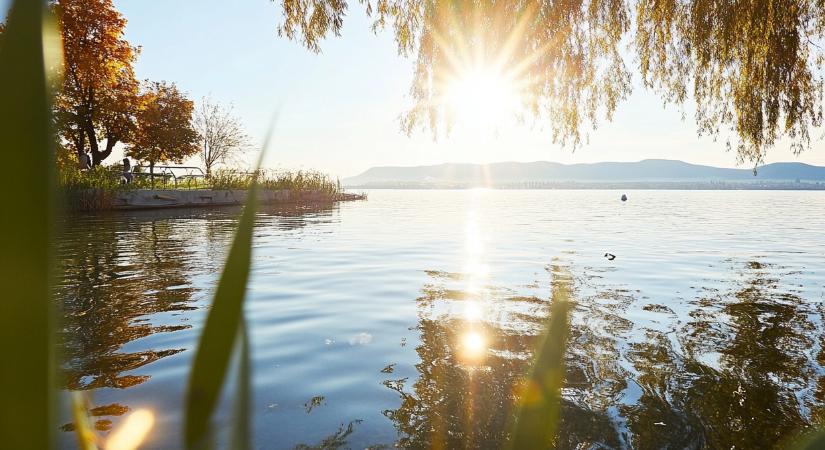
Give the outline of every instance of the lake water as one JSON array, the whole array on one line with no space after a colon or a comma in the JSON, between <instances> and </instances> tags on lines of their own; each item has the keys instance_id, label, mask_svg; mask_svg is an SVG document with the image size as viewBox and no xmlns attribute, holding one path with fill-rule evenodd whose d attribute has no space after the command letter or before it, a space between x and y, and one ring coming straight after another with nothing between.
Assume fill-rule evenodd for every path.
<instances>
[{"instance_id":1,"label":"lake water","mask_svg":"<svg viewBox=\"0 0 825 450\"><path fill-rule=\"evenodd\" d=\"M825 233L825 193L772 191L630 191L624 204L618 191L378 191L369 192L369 200L318 208L263 207L256 221L253 273L246 308L252 346L254 442L257 448L365 448L370 446L495 448L502 440L511 411L514 384L527 369L531 351L546 322L554 275L571 274L574 301L559 442L561 448L767 448L825 415ZM64 316L63 342L67 388L90 390L99 428L117 427L132 410L147 408L157 417L146 448L180 447L181 407L193 351L237 218L238 208L138 212L72 217L64 222L57 251L64 268L57 290ZM231 385L214 427L219 432L229 427ZM72 432L58 432L61 447L74 447Z\"/></svg>"}]
</instances>

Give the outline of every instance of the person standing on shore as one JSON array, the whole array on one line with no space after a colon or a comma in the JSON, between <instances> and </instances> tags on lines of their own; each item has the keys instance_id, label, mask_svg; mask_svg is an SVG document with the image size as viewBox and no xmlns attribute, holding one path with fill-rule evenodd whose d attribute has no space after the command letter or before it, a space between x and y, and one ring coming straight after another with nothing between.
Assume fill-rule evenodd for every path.
<instances>
[{"instance_id":1,"label":"person standing on shore","mask_svg":"<svg viewBox=\"0 0 825 450\"><path fill-rule=\"evenodd\" d=\"M131 183L133 179L133 175L131 171L131 166L129 158L123 158L123 171L122 176L123 180L123 184L127 184Z\"/></svg>"},{"instance_id":2,"label":"person standing on shore","mask_svg":"<svg viewBox=\"0 0 825 450\"><path fill-rule=\"evenodd\" d=\"M91 167L91 159L89 155L85 152L84 152L79 155L79 164L80 170L89 170Z\"/></svg>"}]
</instances>

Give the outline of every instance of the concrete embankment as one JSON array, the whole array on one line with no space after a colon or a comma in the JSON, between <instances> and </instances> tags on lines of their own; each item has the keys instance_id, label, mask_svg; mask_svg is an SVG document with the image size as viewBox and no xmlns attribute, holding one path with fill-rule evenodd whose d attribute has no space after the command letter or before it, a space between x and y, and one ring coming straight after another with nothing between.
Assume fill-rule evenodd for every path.
<instances>
[{"instance_id":1,"label":"concrete embankment","mask_svg":"<svg viewBox=\"0 0 825 450\"><path fill-rule=\"evenodd\" d=\"M70 202L77 210L119 210L154 209L184 207L198 207L240 205L245 204L247 197L247 190L182 190L141 189L107 193L92 190L74 193L82 197ZM362 195L346 193L342 193L332 197L328 194L318 191L262 190L258 192L261 204L290 203L316 203L340 201L360 200L366 198Z\"/></svg>"}]
</instances>

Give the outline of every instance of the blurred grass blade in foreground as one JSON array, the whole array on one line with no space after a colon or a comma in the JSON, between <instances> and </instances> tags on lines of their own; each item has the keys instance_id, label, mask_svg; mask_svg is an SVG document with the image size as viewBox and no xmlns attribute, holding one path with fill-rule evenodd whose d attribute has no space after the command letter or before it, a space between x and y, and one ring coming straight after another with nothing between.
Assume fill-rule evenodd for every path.
<instances>
[{"instance_id":1,"label":"blurred grass blade in foreground","mask_svg":"<svg viewBox=\"0 0 825 450\"><path fill-rule=\"evenodd\" d=\"M819 450L825 448L825 429L822 424L814 425L814 430L804 434L791 443L786 447L792 450Z\"/></svg>"},{"instance_id":2,"label":"blurred grass blade in foreground","mask_svg":"<svg viewBox=\"0 0 825 450\"><path fill-rule=\"evenodd\" d=\"M250 441L251 433L249 415L249 407L251 395L251 374L249 348L247 329L245 321L242 321L239 330L239 344L240 348L239 363L237 378L234 418L234 423L232 434L231 448L237 450L251 448Z\"/></svg>"},{"instance_id":3,"label":"blurred grass blade in foreground","mask_svg":"<svg viewBox=\"0 0 825 450\"><path fill-rule=\"evenodd\" d=\"M5 169L0 181L0 189L4 194L3 212L0 216L0 282L3 293L0 302L0 352L3 358L0 381L4 393L0 413L0 447L12 449L49 449L53 445L54 374L52 334L54 327L49 288L51 262L49 245L52 225L55 218L53 206L53 139L50 128L49 103L46 68L58 65L56 61L46 61L47 56L55 57L53 52L45 52L44 35L52 36L52 21L44 21L46 10L41 0L16 0L12 4L6 29L0 39L0 145Z\"/></svg>"},{"instance_id":4,"label":"blurred grass blade in foreground","mask_svg":"<svg viewBox=\"0 0 825 450\"><path fill-rule=\"evenodd\" d=\"M252 237L257 203L257 184L253 183L249 190L246 205L242 215L214 297L198 346L189 381L186 402L185 440L187 448L202 448L209 440L209 422L218 399L226 374L231 354L243 320L243 304L250 270Z\"/></svg>"},{"instance_id":5,"label":"blurred grass blade in foreground","mask_svg":"<svg viewBox=\"0 0 825 450\"><path fill-rule=\"evenodd\" d=\"M73 421L75 428L75 433L80 450L97 450L97 436L95 432L89 416L89 401L84 392L74 391L71 394L71 406Z\"/></svg>"},{"instance_id":6,"label":"blurred grass blade in foreground","mask_svg":"<svg viewBox=\"0 0 825 450\"><path fill-rule=\"evenodd\" d=\"M235 430L232 437L234 449L244 449L236 445L247 445L249 441L248 406L250 368L245 321L243 315L243 306L251 264L252 240L255 216L258 205L259 176L261 164L277 120L277 112L264 140L264 146L258 159L242 215L219 281L211 307L198 346L189 381L186 402L185 444L187 448L207 448L211 441L209 422L219 398L236 338L240 336L239 384L236 411ZM238 433L245 433L245 438L238 438Z\"/></svg>"},{"instance_id":7,"label":"blurred grass blade in foreground","mask_svg":"<svg viewBox=\"0 0 825 450\"><path fill-rule=\"evenodd\" d=\"M552 448L560 419L560 391L564 381L564 359L569 331L569 324L571 279L569 274L557 266L553 266L553 295L548 328L536 350L532 369L521 387L516 416L513 423L508 447L515 449L540 448Z\"/></svg>"}]
</instances>

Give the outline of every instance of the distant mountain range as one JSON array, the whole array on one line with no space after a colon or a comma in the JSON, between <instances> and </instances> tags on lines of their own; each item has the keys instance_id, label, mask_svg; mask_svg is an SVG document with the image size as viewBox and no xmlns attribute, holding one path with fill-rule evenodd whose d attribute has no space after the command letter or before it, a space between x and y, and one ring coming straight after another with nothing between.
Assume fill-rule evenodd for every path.
<instances>
[{"instance_id":1,"label":"distant mountain range","mask_svg":"<svg viewBox=\"0 0 825 450\"><path fill-rule=\"evenodd\" d=\"M786 188L825 189L825 167L814 166L802 163L774 163L759 167L755 174L753 169L734 169L697 165L675 160L650 159L637 162L606 162L587 164L564 164L544 161L524 163L518 162L506 162L487 164L446 164L410 167L374 167L357 176L344 179L343 186L361 188L438 188L442 187L463 188L471 187L536 188L577 188L618 186L644 188Z\"/></svg>"}]
</instances>

